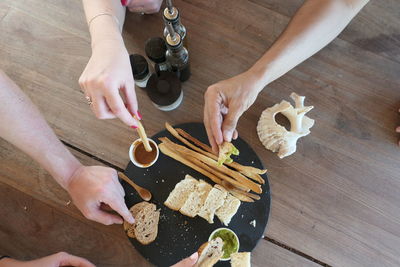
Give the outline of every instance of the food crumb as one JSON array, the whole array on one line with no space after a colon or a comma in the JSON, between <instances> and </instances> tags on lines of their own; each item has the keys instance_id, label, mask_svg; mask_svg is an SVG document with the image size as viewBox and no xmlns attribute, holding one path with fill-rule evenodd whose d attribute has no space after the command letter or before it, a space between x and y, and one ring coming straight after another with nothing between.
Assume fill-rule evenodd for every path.
<instances>
[{"instance_id":1,"label":"food crumb","mask_svg":"<svg viewBox=\"0 0 400 267\"><path fill-rule=\"evenodd\" d=\"M256 220L252 220L249 224L253 226L254 227L256 227Z\"/></svg>"},{"instance_id":2,"label":"food crumb","mask_svg":"<svg viewBox=\"0 0 400 267\"><path fill-rule=\"evenodd\" d=\"M66 206L69 206L71 202L71 200L67 201L69 202L66 202Z\"/></svg>"},{"instance_id":3,"label":"food crumb","mask_svg":"<svg viewBox=\"0 0 400 267\"><path fill-rule=\"evenodd\" d=\"M242 218L245 216L242 214L241 217Z\"/></svg>"},{"instance_id":4,"label":"food crumb","mask_svg":"<svg viewBox=\"0 0 400 267\"><path fill-rule=\"evenodd\" d=\"M26 212L27 210L27 206L24 206L23 208Z\"/></svg>"},{"instance_id":5,"label":"food crumb","mask_svg":"<svg viewBox=\"0 0 400 267\"><path fill-rule=\"evenodd\" d=\"M165 179L160 180L162 181L162 183L166 182L163 180Z\"/></svg>"}]
</instances>

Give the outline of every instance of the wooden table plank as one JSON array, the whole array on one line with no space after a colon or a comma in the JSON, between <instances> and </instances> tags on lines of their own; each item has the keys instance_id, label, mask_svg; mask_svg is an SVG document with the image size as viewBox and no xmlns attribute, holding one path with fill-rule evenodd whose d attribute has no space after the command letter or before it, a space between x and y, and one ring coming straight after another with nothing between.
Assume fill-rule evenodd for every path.
<instances>
[{"instance_id":1,"label":"wooden table plank","mask_svg":"<svg viewBox=\"0 0 400 267\"><path fill-rule=\"evenodd\" d=\"M0 208L0 214L7 214L6 219L0 221L0 248L0 252L19 259L33 259L57 252L64 251L87 258L98 266L151 266L130 244L121 226L104 226L84 218L73 204L66 205L69 199L68 194L42 169L27 156L0 139L0 200L2 204ZM260 240L260 243L252 255L253 266L303 266L317 266L316 264L304 258L265 240ZM85 165L100 165L102 164L76 151L72 151ZM6 240L12 240L12 242L3 242Z\"/></svg>"},{"instance_id":2,"label":"wooden table plank","mask_svg":"<svg viewBox=\"0 0 400 267\"><path fill-rule=\"evenodd\" d=\"M0 183L0 193L1 203L0 212L3 216L0 225L0 250L3 255L7 255L20 260L30 260L45 256L62 251L86 258L98 266L152 266L134 250L122 231L117 236L115 231L110 231L113 227L108 228L107 230L101 231L92 226L94 222L82 222L40 201L35 198L1 182ZM23 169L21 169L21 174L23 174Z\"/></svg>"},{"instance_id":3,"label":"wooden table plank","mask_svg":"<svg viewBox=\"0 0 400 267\"><path fill-rule=\"evenodd\" d=\"M332 265L372 266L383 263L389 266L399 265L400 233L398 164L399 150L395 145L397 137L393 129L398 123L397 110L399 106L400 64L386 52L372 51L347 38L346 33L321 52L269 86L259 97L251 109L245 113L239 124L239 132L256 150L269 169L273 196L272 214L267 236ZM32 4L26 6L6 0L7 6L12 6L0 22L0 66L16 80L41 108L60 137L68 142L122 168L128 161L127 150L134 134L118 121L98 121L93 119L76 82L90 54L88 37L79 21L83 23L80 1L71 1L68 13L64 6L57 7L60 24L51 15L56 7L53 0L42 1L50 3L49 8L36 7ZM182 10L183 20L188 29L193 73L191 80L185 84L185 101L178 111L164 113L155 109L141 90L137 90L141 112L150 135L160 130L165 120L175 123L202 120L202 95L207 86L246 69L263 53L285 26L289 19L287 15L272 8L263 9L259 2L227 1L176 1ZM306 102L316 107L309 115L317 120L311 135L300 142L297 154L282 160L261 147L255 131L256 122L263 109L287 97L293 90L307 96ZM366 38L372 37L369 29L379 33L379 25L389 24L389 29L395 29L397 20L392 16L399 4L392 1L385 5L374 2L360 13L362 28L356 20L347 28ZM129 14L125 32L127 45L130 51L143 51L144 40L160 33L162 27L158 16L141 16ZM364 17L375 11L380 14L391 14L386 22L384 15L376 16L370 21ZM293 2L283 1L282 6L291 6Z\"/></svg>"},{"instance_id":4,"label":"wooden table plank","mask_svg":"<svg viewBox=\"0 0 400 267\"><path fill-rule=\"evenodd\" d=\"M284 266L287 267L301 267L306 266L315 267L320 265L293 253L291 253L287 250L264 240L261 240L262 244L259 244L252 253L251 257L251 262L253 267L266 267L264 266L273 267L273 266L280 267Z\"/></svg>"}]
</instances>

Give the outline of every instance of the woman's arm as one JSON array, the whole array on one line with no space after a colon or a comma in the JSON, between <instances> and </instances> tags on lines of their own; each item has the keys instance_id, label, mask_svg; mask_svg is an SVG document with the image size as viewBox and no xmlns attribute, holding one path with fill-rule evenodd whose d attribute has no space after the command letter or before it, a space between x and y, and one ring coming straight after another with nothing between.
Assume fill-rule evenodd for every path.
<instances>
[{"instance_id":1,"label":"woman's arm","mask_svg":"<svg viewBox=\"0 0 400 267\"><path fill-rule=\"evenodd\" d=\"M131 115L136 115L140 120L141 116L138 110L138 105L135 92L134 80L129 59L129 55L124 43L121 33L124 21L126 6L132 11L148 13L158 12L162 1L158 0L82 0L91 37L92 55L78 82L89 101L92 110L98 119L112 119L117 117L128 126L135 128L137 127L137 121Z\"/></svg>"},{"instance_id":2,"label":"woman's arm","mask_svg":"<svg viewBox=\"0 0 400 267\"><path fill-rule=\"evenodd\" d=\"M37 108L23 92L0 69L0 137L13 144L27 154L36 161L53 176L57 183L67 190L75 204L86 217L92 220L105 224L122 223L122 219L118 216L102 211L100 208L101 203L107 204L122 216L126 221L133 222L132 216L124 202L124 191L118 180L116 171L110 168L95 166L88 167L81 164L59 140L44 119Z\"/></svg>"},{"instance_id":3,"label":"woman's arm","mask_svg":"<svg viewBox=\"0 0 400 267\"><path fill-rule=\"evenodd\" d=\"M257 74L261 84L265 86L276 79L280 77L299 64L313 55L324 47L340 34L341 32L369 0L307 0L294 16L287 27L281 35L264 55L256 62L251 71Z\"/></svg>"},{"instance_id":4,"label":"woman's arm","mask_svg":"<svg viewBox=\"0 0 400 267\"><path fill-rule=\"evenodd\" d=\"M288 26L266 53L247 71L230 79L216 83L208 88L205 97L204 121L209 139L214 151L217 151L217 144L221 144L224 140L230 142L235 133L236 126L239 118L254 102L259 92L268 84L277 79L302 62L317 52L333 40L362 8L369 0L307 0L294 15Z\"/></svg>"}]
</instances>

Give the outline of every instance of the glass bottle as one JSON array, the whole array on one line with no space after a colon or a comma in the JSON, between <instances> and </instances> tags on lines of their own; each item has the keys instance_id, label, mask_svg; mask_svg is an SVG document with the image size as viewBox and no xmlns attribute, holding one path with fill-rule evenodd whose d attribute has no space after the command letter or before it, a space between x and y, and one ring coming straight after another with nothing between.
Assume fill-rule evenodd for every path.
<instances>
[{"instance_id":1,"label":"glass bottle","mask_svg":"<svg viewBox=\"0 0 400 267\"><path fill-rule=\"evenodd\" d=\"M157 73L161 71L168 71L170 70L169 65L166 59L166 55L167 47L165 42L163 38L159 37L155 37L147 40L145 46L145 51L148 58L155 63L155 68Z\"/></svg>"},{"instance_id":2,"label":"glass bottle","mask_svg":"<svg viewBox=\"0 0 400 267\"><path fill-rule=\"evenodd\" d=\"M167 24L171 23L176 33L178 33L181 37L182 42L186 45L186 30L185 26L181 23L179 10L175 7L173 6L172 1L173 0L166 0L166 6L168 6L164 9L163 16L165 26L164 31L164 37L166 38L169 32L168 33Z\"/></svg>"},{"instance_id":3,"label":"glass bottle","mask_svg":"<svg viewBox=\"0 0 400 267\"><path fill-rule=\"evenodd\" d=\"M182 82L188 80L191 74L190 67L189 58L189 54L187 50L183 45L180 35L175 32L173 27L171 23L168 23L167 26L168 34L166 38L167 49L166 56L167 60L171 67L171 70L176 73L179 78Z\"/></svg>"},{"instance_id":4,"label":"glass bottle","mask_svg":"<svg viewBox=\"0 0 400 267\"><path fill-rule=\"evenodd\" d=\"M133 54L131 55L130 56L130 61L133 75L135 82L136 85L141 88L145 88L147 84L149 77L150 79L151 74L149 70L148 64L146 60L142 55L137 54Z\"/></svg>"}]
</instances>

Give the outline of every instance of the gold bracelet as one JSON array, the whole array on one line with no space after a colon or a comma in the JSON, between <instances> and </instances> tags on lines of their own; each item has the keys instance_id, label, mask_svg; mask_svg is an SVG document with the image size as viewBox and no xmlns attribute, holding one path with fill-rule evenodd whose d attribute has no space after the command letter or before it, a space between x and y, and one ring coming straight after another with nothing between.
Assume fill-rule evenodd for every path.
<instances>
[{"instance_id":1,"label":"gold bracelet","mask_svg":"<svg viewBox=\"0 0 400 267\"><path fill-rule=\"evenodd\" d=\"M118 28L119 29L120 29L120 25L119 21L116 16L110 13L104 13L106 12L102 13L96 15L89 20L88 25L88 26L90 30L90 26L93 21L94 20L99 17L102 16L111 16L116 21Z\"/></svg>"}]
</instances>

